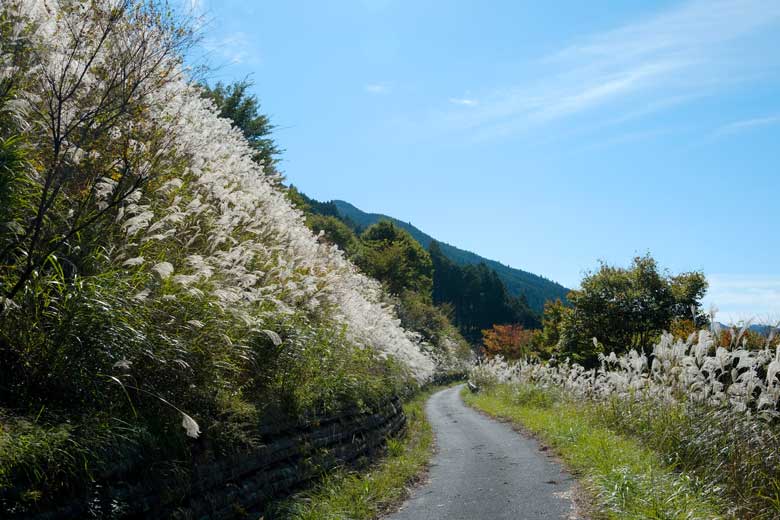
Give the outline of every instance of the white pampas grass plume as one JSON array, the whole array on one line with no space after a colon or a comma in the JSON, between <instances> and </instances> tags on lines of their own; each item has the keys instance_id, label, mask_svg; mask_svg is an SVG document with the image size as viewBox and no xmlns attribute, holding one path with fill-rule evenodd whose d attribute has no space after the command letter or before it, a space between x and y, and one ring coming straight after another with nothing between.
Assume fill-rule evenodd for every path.
<instances>
[{"instance_id":1,"label":"white pampas grass plume","mask_svg":"<svg viewBox=\"0 0 780 520\"><path fill-rule=\"evenodd\" d=\"M199 426L195 420L190 416L182 411L183 420L182 418L182 426L185 430L188 436L192 438L198 438L201 432Z\"/></svg>"},{"instance_id":2,"label":"white pampas grass plume","mask_svg":"<svg viewBox=\"0 0 780 520\"><path fill-rule=\"evenodd\" d=\"M144 263L144 259L143 255L138 257L133 258L126 260L122 265L128 267L140 265Z\"/></svg>"},{"instance_id":3,"label":"white pampas grass plume","mask_svg":"<svg viewBox=\"0 0 780 520\"><path fill-rule=\"evenodd\" d=\"M261 331L266 334L273 343L275 347L281 345L282 341L282 340L279 334L271 330L269 330L265 329Z\"/></svg>"},{"instance_id":4,"label":"white pampas grass plume","mask_svg":"<svg viewBox=\"0 0 780 520\"><path fill-rule=\"evenodd\" d=\"M128 370L132 367L132 362L126 359L121 360L114 363L113 368L118 369Z\"/></svg>"},{"instance_id":5,"label":"white pampas grass plume","mask_svg":"<svg viewBox=\"0 0 780 520\"><path fill-rule=\"evenodd\" d=\"M174 269L171 263L167 262L161 262L152 267L152 270L156 272L162 279L166 279L173 273Z\"/></svg>"},{"instance_id":6,"label":"white pampas grass plume","mask_svg":"<svg viewBox=\"0 0 780 520\"><path fill-rule=\"evenodd\" d=\"M133 300L143 301L147 299L150 293L150 289L145 289L133 296Z\"/></svg>"}]
</instances>

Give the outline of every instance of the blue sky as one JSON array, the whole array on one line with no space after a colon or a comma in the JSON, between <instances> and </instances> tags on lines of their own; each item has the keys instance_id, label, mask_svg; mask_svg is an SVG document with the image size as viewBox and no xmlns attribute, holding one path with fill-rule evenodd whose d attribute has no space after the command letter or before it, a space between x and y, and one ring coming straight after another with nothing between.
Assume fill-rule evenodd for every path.
<instances>
[{"instance_id":1,"label":"blue sky","mask_svg":"<svg viewBox=\"0 0 780 520\"><path fill-rule=\"evenodd\" d=\"M585 270L597 267L599 260L626 265L635 254L649 251L670 271L702 269L712 281L708 301L720 307L722 320L755 316L762 320L780 318L780 208L780 3L776 0L641 1L581 2L416 0L272 1L200 0L191 4L204 17L203 40L191 61L212 65L211 81L251 78L264 110L278 127L275 136L285 152L282 167L290 181L315 199L346 199L366 211L381 212L409 221L439 239L575 287Z\"/></svg>"}]
</instances>

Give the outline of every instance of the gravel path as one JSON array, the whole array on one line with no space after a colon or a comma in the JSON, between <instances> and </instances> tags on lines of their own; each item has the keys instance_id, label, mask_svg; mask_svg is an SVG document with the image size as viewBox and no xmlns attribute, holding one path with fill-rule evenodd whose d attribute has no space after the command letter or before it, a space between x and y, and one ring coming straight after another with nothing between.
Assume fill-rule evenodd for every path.
<instances>
[{"instance_id":1,"label":"gravel path","mask_svg":"<svg viewBox=\"0 0 780 520\"><path fill-rule=\"evenodd\" d=\"M428 483L413 492L412 498L387 520L498 520L577 519L573 501L574 479L539 448L538 443L517 433L507 424L492 420L466 406L459 396L459 386L435 393L426 405L426 412L436 434L437 452L432 461Z\"/></svg>"}]
</instances>

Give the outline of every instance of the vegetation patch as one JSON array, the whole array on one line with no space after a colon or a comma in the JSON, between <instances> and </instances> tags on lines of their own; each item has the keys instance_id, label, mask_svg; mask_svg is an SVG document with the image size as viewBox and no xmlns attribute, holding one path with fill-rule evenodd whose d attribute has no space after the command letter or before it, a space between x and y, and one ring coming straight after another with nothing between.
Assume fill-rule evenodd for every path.
<instances>
[{"instance_id":1,"label":"vegetation patch","mask_svg":"<svg viewBox=\"0 0 780 520\"><path fill-rule=\"evenodd\" d=\"M622 519L707 519L722 518L722 506L715 495L718 489L706 489L701 482L687 474L675 472L660 455L635 438L617 433L604 422L595 408L568 398L561 392L528 385L512 385L504 384L491 387L477 394L463 393L467 403L494 416L509 420L533 433L558 453L570 468L580 477L595 501L597 518Z\"/></svg>"},{"instance_id":2,"label":"vegetation patch","mask_svg":"<svg viewBox=\"0 0 780 520\"><path fill-rule=\"evenodd\" d=\"M178 489L193 481L193 468L254 451L266 442L268 425L301 421L356 409L367 410L391 397L409 395L438 375L462 371L472 351L433 299L429 253L392 229L375 229L351 256L310 229L309 212L294 205L277 165L280 152L271 134L273 126L246 83L200 85L184 65L199 26L154 0L38 2L33 0L0 1L0 187L0 517L29 517L84 498L116 478L144 482L150 474L164 478Z\"/></svg>"},{"instance_id":3,"label":"vegetation patch","mask_svg":"<svg viewBox=\"0 0 780 520\"><path fill-rule=\"evenodd\" d=\"M373 519L390 510L407 497L409 487L419 479L431 456L433 448L433 433L424 413L424 405L430 395L442 387L434 387L418 395L403 406L407 419L407 429L401 438L388 440L386 456L376 463L363 468L345 468L328 474L314 487L291 498L272 505L266 513L267 517L288 520L330 520L343 519L360 520Z\"/></svg>"}]
</instances>

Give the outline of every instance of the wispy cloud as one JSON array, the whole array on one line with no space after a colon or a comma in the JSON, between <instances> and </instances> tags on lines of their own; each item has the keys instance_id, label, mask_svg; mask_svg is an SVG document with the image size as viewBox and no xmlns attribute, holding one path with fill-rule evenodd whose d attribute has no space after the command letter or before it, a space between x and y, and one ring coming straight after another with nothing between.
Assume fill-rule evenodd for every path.
<instances>
[{"instance_id":1,"label":"wispy cloud","mask_svg":"<svg viewBox=\"0 0 780 520\"><path fill-rule=\"evenodd\" d=\"M680 129L664 128L662 129L653 129L635 132L623 132L615 136L604 139L599 139L580 148L582 150L598 150L633 142L644 141L663 136L682 133Z\"/></svg>"},{"instance_id":2,"label":"wispy cloud","mask_svg":"<svg viewBox=\"0 0 780 520\"><path fill-rule=\"evenodd\" d=\"M209 0L173 0L172 5L181 10L182 14L191 17L197 21L201 18L204 17L208 9L207 2ZM198 26L196 28L200 29L202 27Z\"/></svg>"},{"instance_id":3,"label":"wispy cloud","mask_svg":"<svg viewBox=\"0 0 780 520\"><path fill-rule=\"evenodd\" d=\"M770 116L747 119L729 123L716 130L716 135L723 135L736 133L752 129L758 127L780 124L780 115L772 115Z\"/></svg>"},{"instance_id":4,"label":"wispy cloud","mask_svg":"<svg viewBox=\"0 0 780 520\"><path fill-rule=\"evenodd\" d=\"M606 102L616 97L628 94L650 85L664 75L683 68L684 63L671 61L663 62L659 62L643 64L598 77L580 89L575 89L569 92L562 91L543 100L531 114L532 118L538 120L552 119L583 111Z\"/></svg>"},{"instance_id":5,"label":"wispy cloud","mask_svg":"<svg viewBox=\"0 0 780 520\"><path fill-rule=\"evenodd\" d=\"M741 60L734 57L744 56L743 47L750 44L751 37L770 27L780 27L780 2L773 0L694 0L659 13L643 21L592 36L543 58L533 65L533 82L495 89L480 94L480 108L466 113L446 113L440 119L449 129L476 130L489 137L504 135L609 106L620 107L608 113L611 120L648 108L663 110L667 99L687 99L700 96L729 84L762 75L762 69L777 68L778 59Z\"/></svg>"},{"instance_id":6,"label":"wispy cloud","mask_svg":"<svg viewBox=\"0 0 780 520\"><path fill-rule=\"evenodd\" d=\"M219 39L208 39L203 42L202 46L208 53L216 55L231 64L239 64L247 62L255 63L259 61L257 55L250 51L252 48L249 37L245 32L236 32Z\"/></svg>"},{"instance_id":7,"label":"wispy cloud","mask_svg":"<svg viewBox=\"0 0 780 520\"><path fill-rule=\"evenodd\" d=\"M385 94L390 93L391 89L390 86L384 83L373 83L365 85L364 90L369 93L374 94Z\"/></svg>"},{"instance_id":8,"label":"wispy cloud","mask_svg":"<svg viewBox=\"0 0 780 520\"><path fill-rule=\"evenodd\" d=\"M754 275L712 274L708 276L710 287L705 300L707 304L715 304L720 311L720 321L727 322L752 319L756 322L772 322L780 318L780 276L774 275L762 276Z\"/></svg>"},{"instance_id":9,"label":"wispy cloud","mask_svg":"<svg viewBox=\"0 0 780 520\"><path fill-rule=\"evenodd\" d=\"M449 102L456 105L467 106L475 106L479 104L477 100L469 98L449 98Z\"/></svg>"}]
</instances>

